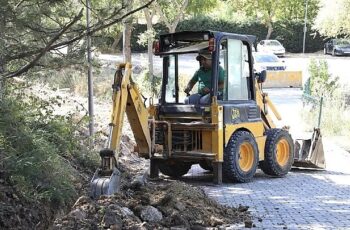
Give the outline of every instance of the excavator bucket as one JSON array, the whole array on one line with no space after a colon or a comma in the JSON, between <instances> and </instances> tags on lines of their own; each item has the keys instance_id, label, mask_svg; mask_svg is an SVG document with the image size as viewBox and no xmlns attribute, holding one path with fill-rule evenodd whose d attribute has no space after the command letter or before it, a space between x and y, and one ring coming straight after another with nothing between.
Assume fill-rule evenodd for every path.
<instances>
[{"instance_id":1,"label":"excavator bucket","mask_svg":"<svg viewBox=\"0 0 350 230\"><path fill-rule=\"evenodd\" d=\"M90 192L90 197L94 198L95 199L102 195L113 195L113 194L118 192L119 191L120 179L120 172L115 166L114 169L111 175L101 176L98 168L98 171L97 169L90 184L91 187Z\"/></svg>"},{"instance_id":2,"label":"excavator bucket","mask_svg":"<svg viewBox=\"0 0 350 230\"><path fill-rule=\"evenodd\" d=\"M325 169L326 165L325 163L325 159L321 133L319 128L315 128L313 133L311 139L296 139L295 143L294 158L294 162L293 166L298 167L306 168L321 169Z\"/></svg>"},{"instance_id":3,"label":"excavator bucket","mask_svg":"<svg viewBox=\"0 0 350 230\"><path fill-rule=\"evenodd\" d=\"M90 197L94 199L102 195L112 195L120 190L120 179L121 175L120 171L116 168L114 151L109 149L104 149L100 151L101 161L101 167L97 169L90 183Z\"/></svg>"}]
</instances>

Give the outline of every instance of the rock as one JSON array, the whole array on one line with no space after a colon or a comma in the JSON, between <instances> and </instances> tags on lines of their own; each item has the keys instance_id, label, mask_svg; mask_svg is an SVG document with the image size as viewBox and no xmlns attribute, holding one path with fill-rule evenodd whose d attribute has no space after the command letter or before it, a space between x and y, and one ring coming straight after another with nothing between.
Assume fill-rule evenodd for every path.
<instances>
[{"instance_id":1,"label":"rock","mask_svg":"<svg viewBox=\"0 0 350 230\"><path fill-rule=\"evenodd\" d=\"M133 216L134 214L130 209L126 207L122 207L120 210L123 217Z\"/></svg>"},{"instance_id":2,"label":"rock","mask_svg":"<svg viewBox=\"0 0 350 230\"><path fill-rule=\"evenodd\" d=\"M240 212L244 212L248 210L249 208L249 206L241 206L241 204L238 208L238 209Z\"/></svg>"},{"instance_id":3,"label":"rock","mask_svg":"<svg viewBox=\"0 0 350 230\"><path fill-rule=\"evenodd\" d=\"M120 210L121 208L122 207L116 204L111 204L107 207L111 210Z\"/></svg>"},{"instance_id":4,"label":"rock","mask_svg":"<svg viewBox=\"0 0 350 230\"><path fill-rule=\"evenodd\" d=\"M114 229L122 229L123 222L122 221L122 220L116 213L109 209L107 209L103 217L102 222L103 227L108 228L110 228L112 225Z\"/></svg>"},{"instance_id":5,"label":"rock","mask_svg":"<svg viewBox=\"0 0 350 230\"><path fill-rule=\"evenodd\" d=\"M157 222L162 220L163 217L161 212L159 210L152 206L146 206L142 208L140 216L143 221L153 222Z\"/></svg>"},{"instance_id":6,"label":"rock","mask_svg":"<svg viewBox=\"0 0 350 230\"><path fill-rule=\"evenodd\" d=\"M186 208L186 206L182 203L178 201L177 201L174 206L177 210L182 211L184 211Z\"/></svg>"},{"instance_id":7,"label":"rock","mask_svg":"<svg viewBox=\"0 0 350 230\"><path fill-rule=\"evenodd\" d=\"M253 222L251 220L247 220L243 223L245 224L245 228L252 228L253 226Z\"/></svg>"},{"instance_id":8,"label":"rock","mask_svg":"<svg viewBox=\"0 0 350 230\"><path fill-rule=\"evenodd\" d=\"M87 214L83 211L80 209L78 208L74 210L69 213L69 215L73 217L75 219L82 220L86 218Z\"/></svg>"},{"instance_id":9,"label":"rock","mask_svg":"<svg viewBox=\"0 0 350 230\"><path fill-rule=\"evenodd\" d=\"M132 181L130 187L131 189L138 190L143 186L146 184L146 177L145 179L144 175L137 175L139 176L135 176Z\"/></svg>"},{"instance_id":10,"label":"rock","mask_svg":"<svg viewBox=\"0 0 350 230\"><path fill-rule=\"evenodd\" d=\"M223 220L213 216L211 216L210 219L211 226L215 226L220 225L224 223Z\"/></svg>"}]
</instances>

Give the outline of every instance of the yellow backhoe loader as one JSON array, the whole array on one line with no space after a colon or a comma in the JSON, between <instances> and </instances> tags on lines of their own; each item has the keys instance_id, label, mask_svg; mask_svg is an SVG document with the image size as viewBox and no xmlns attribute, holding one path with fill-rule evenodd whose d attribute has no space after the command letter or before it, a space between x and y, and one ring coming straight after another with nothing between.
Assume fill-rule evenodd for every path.
<instances>
[{"instance_id":1,"label":"yellow backhoe loader","mask_svg":"<svg viewBox=\"0 0 350 230\"><path fill-rule=\"evenodd\" d=\"M124 115L126 113L136 141L138 154L142 157L150 159L150 178L158 178L159 171L168 176L177 178L186 174L193 164L199 164L203 168L213 172L213 181L221 184L223 177L227 180L238 182L246 182L252 179L259 166L266 174L279 177L288 174L294 162L294 143L287 129L276 128L268 111L272 112L277 119L281 119L279 114L267 95L262 92L262 85L266 77L266 72L254 73L253 69L252 48L254 36L208 31L185 31L161 35L158 41L154 43L154 52L163 59L163 71L161 89L157 104L150 100L150 104L147 109L138 88L131 78L132 66L128 63L119 65L114 77L113 90L113 106L107 148L100 151L101 161L101 166L96 172L91 182L91 196L95 197L112 194L118 191L120 173L118 169L118 154ZM209 102L191 104L184 92L185 85L193 73L193 67L196 67L196 56L203 51L209 53L211 61L211 82ZM224 74L224 82L219 84L219 73L222 69ZM310 154L310 149L303 149L303 153ZM307 159L298 156L298 160ZM323 151L318 153L322 158Z\"/></svg>"}]
</instances>

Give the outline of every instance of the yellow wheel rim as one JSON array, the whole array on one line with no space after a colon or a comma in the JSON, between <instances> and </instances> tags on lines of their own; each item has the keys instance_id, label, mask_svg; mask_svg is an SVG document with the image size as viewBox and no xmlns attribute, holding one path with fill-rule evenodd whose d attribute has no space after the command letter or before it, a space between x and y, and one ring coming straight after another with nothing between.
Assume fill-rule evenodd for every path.
<instances>
[{"instance_id":1,"label":"yellow wheel rim","mask_svg":"<svg viewBox=\"0 0 350 230\"><path fill-rule=\"evenodd\" d=\"M288 141L284 139L282 139L277 143L276 152L276 159L278 164L282 167L286 165L289 159L290 155L290 150Z\"/></svg>"},{"instance_id":2,"label":"yellow wheel rim","mask_svg":"<svg viewBox=\"0 0 350 230\"><path fill-rule=\"evenodd\" d=\"M254 161L254 151L253 146L249 143L244 143L240 146L239 153L239 166L242 171L246 172L252 169L252 168Z\"/></svg>"}]
</instances>

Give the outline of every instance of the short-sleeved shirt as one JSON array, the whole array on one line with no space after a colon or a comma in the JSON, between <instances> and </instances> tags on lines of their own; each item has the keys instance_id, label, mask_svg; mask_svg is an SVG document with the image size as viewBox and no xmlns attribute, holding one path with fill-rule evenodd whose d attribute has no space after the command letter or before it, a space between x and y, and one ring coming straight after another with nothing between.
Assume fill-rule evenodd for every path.
<instances>
[{"instance_id":1,"label":"short-sleeved shirt","mask_svg":"<svg viewBox=\"0 0 350 230\"><path fill-rule=\"evenodd\" d=\"M212 72L210 68L210 70L204 70L203 68L199 68L201 69L197 70L191 79L191 82L198 82L198 93L202 95L203 95L207 94L202 90L206 87L210 89L211 87L211 76ZM223 82L224 80L224 71L222 67L220 65L219 68L219 82Z\"/></svg>"}]
</instances>

